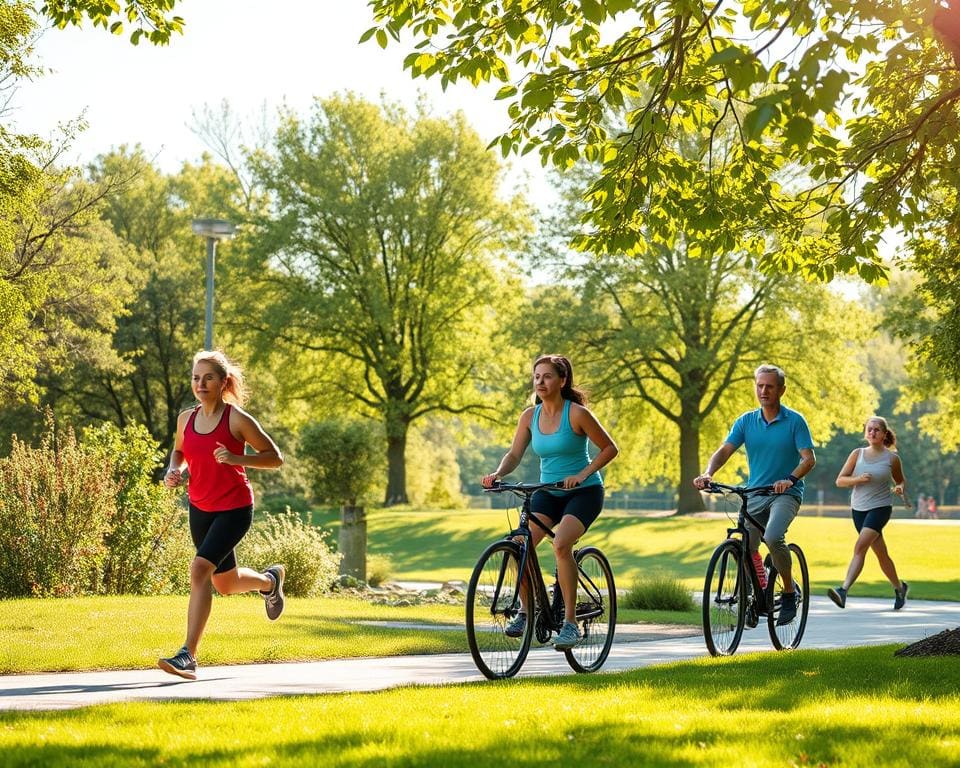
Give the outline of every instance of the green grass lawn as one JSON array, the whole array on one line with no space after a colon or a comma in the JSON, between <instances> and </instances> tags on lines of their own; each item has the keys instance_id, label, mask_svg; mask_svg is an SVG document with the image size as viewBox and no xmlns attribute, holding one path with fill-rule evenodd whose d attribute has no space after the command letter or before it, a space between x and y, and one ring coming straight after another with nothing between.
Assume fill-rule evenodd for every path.
<instances>
[{"instance_id":1,"label":"green grass lawn","mask_svg":"<svg viewBox=\"0 0 960 768\"><path fill-rule=\"evenodd\" d=\"M516 511L494 510L435 511L390 508L371 510L368 516L369 552L388 555L393 564L393 578L438 581L454 579L467 580L479 554L490 541L502 535L516 523ZM625 588L642 573L658 572L677 577L691 589L700 589L710 552L726 536L727 520L684 516L664 518L645 517L618 511L604 511L582 541L599 546L609 556L619 588ZM934 522L909 523L894 518L885 531L889 549L903 578L910 583L912 599L960 600L957 559L960 548L960 526L938 525ZM789 529L788 539L801 545L808 559L813 592L821 594L843 580L857 533L847 518L817 517L802 512ZM892 597L892 590L871 553L852 596ZM335 514L318 512L316 521L335 528ZM546 565L550 562L549 548L543 544L539 550Z\"/></svg>"},{"instance_id":2,"label":"green grass lawn","mask_svg":"<svg viewBox=\"0 0 960 768\"><path fill-rule=\"evenodd\" d=\"M4 766L153 766L245 768L249 766L434 766L438 768L566 765L689 768L719 766L903 767L960 765L960 662L959 658L896 659L892 647L758 654L653 667L627 673L556 677L436 687L401 688L377 693L288 697L242 702L129 703L50 713L0 712L0 760Z\"/></svg>"},{"instance_id":3,"label":"green grass lawn","mask_svg":"<svg viewBox=\"0 0 960 768\"><path fill-rule=\"evenodd\" d=\"M252 595L225 598L215 598L211 618L198 656L201 665L313 660L453 652L467 652L463 606L428 604L400 607L373 605L364 600L341 598L288 599L285 614L274 624L265 619L262 600ZM2 601L0 615L0 674L107 669L133 669L155 667L157 659L178 649L183 639L187 601L185 596L124 596ZM624 611L620 620L699 624L699 615L652 611ZM395 622L448 625L451 629L435 630L376 626L360 622Z\"/></svg>"}]
</instances>

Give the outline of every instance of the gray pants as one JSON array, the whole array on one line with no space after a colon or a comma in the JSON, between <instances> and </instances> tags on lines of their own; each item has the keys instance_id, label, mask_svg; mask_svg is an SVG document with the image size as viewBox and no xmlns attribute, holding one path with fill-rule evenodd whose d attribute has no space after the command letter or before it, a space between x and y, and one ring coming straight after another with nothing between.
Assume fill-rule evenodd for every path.
<instances>
[{"instance_id":1,"label":"gray pants","mask_svg":"<svg viewBox=\"0 0 960 768\"><path fill-rule=\"evenodd\" d=\"M787 529L799 512L800 498L789 494L780 494L772 496L749 496L747 510L765 527L764 541L769 549L773 563L779 572L791 568L791 555L785 539ZM760 530L747 519L746 524L749 535L750 551L757 551L760 541Z\"/></svg>"}]
</instances>

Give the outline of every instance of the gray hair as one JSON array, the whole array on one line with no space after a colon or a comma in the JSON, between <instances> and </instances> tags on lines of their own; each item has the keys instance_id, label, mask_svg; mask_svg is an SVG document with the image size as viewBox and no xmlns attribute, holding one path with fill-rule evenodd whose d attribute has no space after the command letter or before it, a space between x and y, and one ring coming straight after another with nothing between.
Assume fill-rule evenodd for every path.
<instances>
[{"instance_id":1,"label":"gray hair","mask_svg":"<svg viewBox=\"0 0 960 768\"><path fill-rule=\"evenodd\" d=\"M769 364L762 364L755 370L755 381L760 375L764 374L775 373L778 379L778 383L781 387L785 386L786 373L779 367Z\"/></svg>"}]
</instances>

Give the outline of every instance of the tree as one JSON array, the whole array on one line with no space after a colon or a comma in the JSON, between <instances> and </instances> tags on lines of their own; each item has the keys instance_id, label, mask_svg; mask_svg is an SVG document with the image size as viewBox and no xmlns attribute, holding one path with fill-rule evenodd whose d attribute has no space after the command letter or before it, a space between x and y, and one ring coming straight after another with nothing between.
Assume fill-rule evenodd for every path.
<instances>
[{"instance_id":1,"label":"tree","mask_svg":"<svg viewBox=\"0 0 960 768\"><path fill-rule=\"evenodd\" d=\"M95 182L121 175L131 181L107 197L102 211L103 223L129 247L135 267L127 277L127 295L112 338L112 348L123 361L119 377L117 368L76 364L69 371L47 382L62 404L69 403L86 421L112 421L122 428L135 423L143 424L158 443L168 448L175 430L177 415L192 399L189 378L189 361L203 341L204 263L202 242L191 232L191 218L210 215L239 221L244 214L236 207L237 197L232 174L205 158L199 165L185 164L178 174L163 175L149 162L141 148L122 147L97 158L89 170Z\"/></svg>"},{"instance_id":2,"label":"tree","mask_svg":"<svg viewBox=\"0 0 960 768\"><path fill-rule=\"evenodd\" d=\"M876 254L880 235L887 226L915 227L922 220L928 192L942 185L955 186L960 92L949 21L960 13L953 5L941 10L922 0L742 0L733 3L588 0L577 3L533 3L510 0L372 0L375 25L362 36L385 46L409 29L415 44L404 63L414 76L438 76L442 83L498 81L513 125L496 142L504 153L539 151L544 162L566 169L582 157L603 166L589 193L588 230L576 244L593 253L631 253L641 246L650 225L681 231L712 253L716 235L743 228L778 233L780 248L759 262L766 270L796 270L822 279L847 271L873 281L886 274ZM677 158L671 135L696 133L712 143L723 123L733 120L739 140L724 163L692 170ZM664 190L678 203L639 230L629 213L647 208L649 197ZM727 180L749 180L748 195L735 207L725 205ZM822 221L826 239L794 238L813 220ZM788 187L780 183L784 168L799 164L806 174ZM937 38L932 27L934 12L940 13ZM611 131L610 114L622 117Z\"/></svg>"},{"instance_id":3,"label":"tree","mask_svg":"<svg viewBox=\"0 0 960 768\"><path fill-rule=\"evenodd\" d=\"M327 420L307 425L301 432L300 454L310 469L311 489L315 498L322 501L332 501L340 504L341 524L338 543L338 549L342 556L340 573L366 581L366 516L364 501L372 491L382 468L383 455L378 449L381 440L371 425L355 421Z\"/></svg>"},{"instance_id":4,"label":"tree","mask_svg":"<svg viewBox=\"0 0 960 768\"><path fill-rule=\"evenodd\" d=\"M269 196L273 215L262 220L253 241L251 279L259 278L255 293L264 321L251 321L269 350L278 344L315 353L313 362L303 360L296 368L311 374L299 396L340 407L333 394L338 393L352 411L378 419L384 425L388 462L387 504L406 502L405 452L408 428L414 421L432 413L493 413L498 327L510 322L510 308L519 292L505 256L524 227L524 207L519 200L506 205L495 197L499 167L460 115L442 121L420 111L414 117L391 105L377 106L348 95L317 103L309 119L284 114L272 150L252 157L258 184Z\"/></svg>"},{"instance_id":5,"label":"tree","mask_svg":"<svg viewBox=\"0 0 960 768\"><path fill-rule=\"evenodd\" d=\"M122 370L122 363L110 349L110 338L129 291L127 282L131 267L129 256L118 239L98 219L104 198L127 180L114 175L91 184L73 170L56 170L53 157L34 164L22 156L25 171L13 191L0 190L0 206L8 216L0 240L0 349L0 404L10 404L25 399L36 403L41 392L35 377L61 372L65 366L83 362L103 369Z\"/></svg>"},{"instance_id":6,"label":"tree","mask_svg":"<svg viewBox=\"0 0 960 768\"><path fill-rule=\"evenodd\" d=\"M681 242L671 250L663 248L641 257L607 256L602 262L586 261L567 272L564 288L550 290L540 297L532 316L558 318L549 348L577 350L573 357L580 367L579 378L589 383L593 397L610 415L611 426L625 453L611 468L612 477L639 479L647 485L663 476L677 483L680 513L703 510L701 496L691 485L739 413L757 407L752 385L754 368L763 363L780 364L789 374L785 403L805 414L817 443L823 443L837 427L849 425L850 414L869 414L875 406L875 393L864 380L865 374L855 347L870 330L861 313L823 287L780 276L764 275L751 269L749 253L727 253L692 256Z\"/></svg>"}]
</instances>

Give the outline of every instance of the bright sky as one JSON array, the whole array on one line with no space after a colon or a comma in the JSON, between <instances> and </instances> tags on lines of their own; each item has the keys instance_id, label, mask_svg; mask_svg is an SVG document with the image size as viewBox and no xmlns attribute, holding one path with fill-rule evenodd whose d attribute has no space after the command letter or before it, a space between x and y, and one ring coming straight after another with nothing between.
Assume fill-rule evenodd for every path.
<instances>
[{"instance_id":1,"label":"bright sky","mask_svg":"<svg viewBox=\"0 0 960 768\"><path fill-rule=\"evenodd\" d=\"M127 34L117 37L93 26L46 31L37 48L38 60L50 73L22 86L15 97L13 119L19 131L50 137L58 124L84 115L90 126L75 144L69 160L87 161L117 145L141 143L164 171L175 172L183 162L197 159L205 147L189 128L192 112L207 104L216 108L226 98L236 113L254 120L264 103L271 114L284 103L304 114L313 99L349 89L377 102L382 94L412 107L421 91L436 114L444 115L460 109L485 141L492 139L508 126L503 104L492 101L496 86L475 89L467 84L443 92L436 81L414 80L401 67L406 49L396 44L384 51L373 41L357 44L362 32L374 24L365 0L287 0L274 4L258 0L183 0L176 12L187 20L184 35L175 37L169 46L130 45ZM522 168L537 175L540 163L531 155Z\"/></svg>"}]
</instances>

